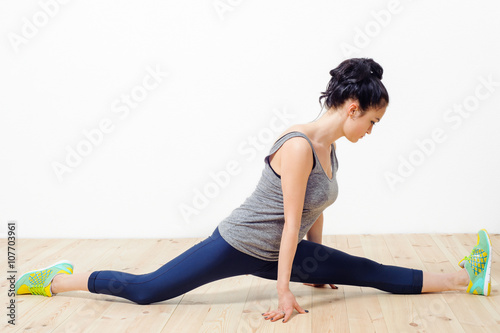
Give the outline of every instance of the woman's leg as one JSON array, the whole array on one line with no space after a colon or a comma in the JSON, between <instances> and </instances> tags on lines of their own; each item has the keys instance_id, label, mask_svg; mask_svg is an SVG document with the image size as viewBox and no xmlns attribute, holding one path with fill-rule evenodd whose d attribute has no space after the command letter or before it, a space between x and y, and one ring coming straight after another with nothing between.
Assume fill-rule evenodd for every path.
<instances>
[{"instance_id":1,"label":"woman's leg","mask_svg":"<svg viewBox=\"0 0 500 333\"><path fill-rule=\"evenodd\" d=\"M217 228L214 233L209 237L191 248L153 272L140 275L131 274L123 272L106 270L76 275L72 278L57 276L52 289L54 293L73 290L87 290L93 293L106 294L125 298L140 304L148 304L165 300L178 296L204 284L220 279L238 275L249 274L265 266L269 263L247 255L231 247L220 235Z\"/></svg>"},{"instance_id":2,"label":"woman's leg","mask_svg":"<svg viewBox=\"0 0 500 333\"><path fill-rule=\"evenodd\" d=\"M51 288L52 293L57 293L77 290L88 291L88 281L91 271L86 273L68 274L60 274L55 276L52 281Z\"/></svg>"},{"instance_id":3,"label":"woman's leg","mask_svg":"<svg viewBox=\"0 0 500 333\"><path fill-rule=\"evenodd\" d=\"M423 282L422 293L433 292L437 292L453 290L466 290L470 279L465 269L462 269L458 271L453 273L439 273L423 272Z\"/></svg>"},{"instance_id":4,"label":"woman's leg","mask_svg":"<svg viewBox=\"0 0 500 333\"><path fill-rule=\"evenodd\" d=\"M291 281L319 284L340 284L371 287L393 293L404 294L416 294L424 292L464 289L468 281L467 273L463 270L456 273L447 274L425 273L420 270L381 264L366 258L350 255L344 252L319 244L308 241L303 239L298 245L292 267ZM254 275L269 279L277 279L277 266L269 271L253 273ZM464 273L467 278L465 282Z\"/></svg>"},{"instance_id":5,"label":"woman's leg","mask_svg":"<svg viewBox=\"0 0 500 333\"><path fill-rule=\"evenodd\" d=\"M423 272L423 280L422 293L431 292L437 292L451 290L465 290L469 281L469 277L465 269L452 273L437 273ZM88 291L88 280L91 272L83 273L69 275L67 274L61 274L54 277L52 284L52 292L57 293L77 290Z\"/></svg>"}]
</instances>

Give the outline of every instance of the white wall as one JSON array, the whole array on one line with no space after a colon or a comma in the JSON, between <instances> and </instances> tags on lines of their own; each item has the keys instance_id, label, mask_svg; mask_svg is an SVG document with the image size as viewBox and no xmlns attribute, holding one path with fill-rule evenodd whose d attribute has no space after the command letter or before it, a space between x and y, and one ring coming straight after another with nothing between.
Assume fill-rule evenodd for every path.
<instances>
[{"instance_id":1,"label":"white wall","mask_svg":"<svg viewBox=\"0 0 500 333\"><path fill-rule=\"evenodd\" d=\"M311 122L321 110L317 99L329 80L328 71L349 57L371 57L382 65L391 102L383 121L375 126L373 133L355 145L343 138L337 141L339 198L325 213L325 234L447 232L474 232L485 227L492 233L500 233L500 176L500 90L499 1L346 1L126 1L73 1L39 0L0 3L0 89L0 215L5 237L7 221L17 220L18 237L51 238L134 238L205 237L253 191L263 169L263 159L280 132L292 124ZM233 173L217 186L211 175L228 169ZM121 99L131 95L139 102L130 107ZM69 156L68 149L88 153L85 157ZM202 201L196 191L208 191L213 196ZM190 217L181 215L181 207L192 209ZM93 145L83 134L93 133ZM428 143L438 133L438 142ZM149 75L156 70L156 81Z\"/></svg>"}]
</instances>

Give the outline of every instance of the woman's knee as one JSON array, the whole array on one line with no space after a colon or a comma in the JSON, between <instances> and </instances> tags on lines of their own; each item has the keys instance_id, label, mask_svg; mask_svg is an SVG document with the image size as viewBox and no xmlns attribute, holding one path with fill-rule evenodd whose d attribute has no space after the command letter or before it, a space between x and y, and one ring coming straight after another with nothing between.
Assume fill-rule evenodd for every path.
<instances>
[{"instance_id":1,"label":"woman's knee","mask_svg":"<svg viewBox=\"0 0 500 333\"><path fill-rule=\"evenodd\" d=\"M156 285L150 282L143 282L129 285L126 289L126 293L125 297L134 302L141 305L146 305L157 302L172 298L173 291L166 285L163 285L161 289Z\"/></svg>"},{"instance_id":2,"label":"woman's knee","mask_svg":"<svg viewBox=\"0 0 500 333\"><path fill-rule=\"evenodd\" d=\"M153 303L152 299L151 299L150 295L143 294L139 293L138 295L134 295L136 296L132 299L131 300L136 303L140 305L147 305Z\"/></svg>"},{"instance_id":3,"label":"woman's knee","mask_svg":"<svg viewBox=\"0 0 500 333\"><path fill-rule=\"evenodd\" d=\"M138 287L130 293L129 299L134 302L140 305L146 305L157 302L169 299L170 298L167 294L161 295L152 288L144 287Z\"/></svg>"}]
</instances>

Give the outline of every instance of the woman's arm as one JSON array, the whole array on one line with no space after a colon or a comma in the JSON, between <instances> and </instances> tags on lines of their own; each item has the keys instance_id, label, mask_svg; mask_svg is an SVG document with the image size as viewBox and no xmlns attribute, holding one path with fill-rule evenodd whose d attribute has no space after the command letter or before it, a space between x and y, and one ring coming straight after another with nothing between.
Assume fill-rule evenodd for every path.
<instances>
[{"instance_id":1,"label":"woman's arm","mask_svg":"<svg viewBox=\"0 0 500 333\"><path fill-rule=\"evenodd\" d=\"M272 311L264 314L269 314L267 318L273 318L273 321L281 317L281 312L285 313L284 322L288 321L295 307L301 314L306 312L297 303L289 288L292 265L296 250L298 241L298 236L301 223L304 201L308 178L313 166L313 157L311 147L307 141L301 138L292 138L283 143L280 161L281 181L283 196L284 213L285 221L280 246L278 264L278 272L277 287L279 299L278 310Z\"/></svg>"},{"instance_id":2,"label":"woman's arm","mask_svg":"<svg viewBox=\"0 0 500 333\"><path fill-rule=\"evenodd\" d=\"M322 244L323 221L323 213L321 213L321 214L314 223L313 225L307 233L307 240L320 244Z\"/></svg>"},{"instance_id":3,"label":"woman's arm","mask_svg":"<svg viewBox=\"0 0 500 333\"><path fill-rule=\"evenodd\" d=\"M284 143L281 159L281 177L285 222L282 235L278 265L278 279L277 284L278 292L289 290L289 283L292 265L298 241L298 236L301 223L305 194L307 185L307 181L313 165L312 152L311 148L308 142L302 138L293 138Z\"/></svg>"}]
</instances>

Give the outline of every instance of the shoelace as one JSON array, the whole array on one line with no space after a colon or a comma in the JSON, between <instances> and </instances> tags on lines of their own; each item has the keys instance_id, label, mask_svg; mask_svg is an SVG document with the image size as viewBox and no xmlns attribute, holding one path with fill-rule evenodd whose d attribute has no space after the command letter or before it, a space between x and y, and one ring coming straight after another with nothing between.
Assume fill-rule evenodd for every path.
<instances>
[{"instance_id":1,"label":"shoelace","mask_svg":"<svg viewBox=\"0 0 500 333\"><path fill-rule=\"evenodd\" d=\"M44 287L43 284L35 284L37 285L30 286L29 289L31 293L31 294L36 295L45 295Z\"/></svg>"},{"instance_id":2,"label":"shoelace","mask_svg":"<svg viewBox=\"0 0 500 333\"><path fill-rule=\"evenodd\" d=\"M30 291L33 295L46 295L46 293L44 289L44 283L46 279L50 274L52 272L51 268L46 270L30 275L29 280L31 286L28 286L28 287Z\"/></svg>"},{"instance_id":3,"label":"shoelace","mask_svg":"<svg viewBox=\"0 0 500 333\"><path fill-rule=\"evenodd\" d=\"M469 256L465 256L463 260L467 261L470 263L474 273L474 275L478 275L484 268L486 261L486 252L480 249L479 249L474 248Z\"/></svg>"}]
</instances>

